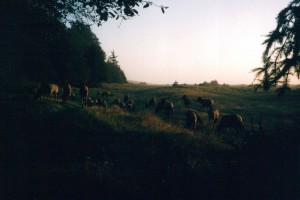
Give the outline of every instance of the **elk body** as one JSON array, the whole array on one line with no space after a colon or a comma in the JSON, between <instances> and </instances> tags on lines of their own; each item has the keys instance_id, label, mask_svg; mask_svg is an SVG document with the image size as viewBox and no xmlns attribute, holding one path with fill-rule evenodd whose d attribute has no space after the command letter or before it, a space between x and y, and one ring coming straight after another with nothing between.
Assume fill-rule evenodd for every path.
<instances>
[{"instance_id":1,"label":"elk body","mask_svg":"<svg viewBox=\"0 0 300 200\"><path fill-rule=\"evenodd\" d=\"M196 100L198 102L202 105L203 108L211 108L214 103L214 100L213 100L209 98L198 97Z\"/></svg>"},{"instance_id":2,"label":"elk body","mask_svg":"<svg viewBox=\"0 0 300 200\"><path fill-rule=\"evenodd\" d=\"M228 129L234 129L237 134L245 132L245 129L243 125L242 118L240 115L236 114L229 114L231 115L226 115L222 116L218 125L217 124L217 129L219 133L222 132L228 132Z\"/></svg>"},{"instance_id":3,"label":"elk body","mask_svg":"<svg viewBox=\"0 0 300 200\"><path fill-rule=\"evenodd\" d=\"M52 102L54 97L54 101L57 102L58 102L58 100L59 86L56 84L50 84L49 88L50 90L49 97L51 102L52 99Z\"/></svg>"},{"instance_id":4,"label":"elk body","mask_svg":"<svg viewBox=\"0 0 300 200\"><path fill-rule=\"evenodd\" d=\"M191 104L191 102L189 98L185 95L183 95L180 99L182 100L184 105L186 109L190 108Z\"/></svg>"},{"instance_id":5,"label":"elk body","mask_svg":"<svg viewBox=\"0 0 300 200\"><path fill-rule=\"evenodd\" d=\"M83 84L82 82L80 88L80 92L81 102L82 108L87 108L88 100L89 89L87 85L87 84L86 80Z\"/></svg>"},{"instance_id":6,"label":"elk body","mask_svg":"<svg viewBox=\"0 0 300 200\"><path fill-rule=\"evenodd\" d=\"M210 109L209 107L208 113L207 111L208 115L209 122L212 128L214 128L215 124L216 124L220 117L220 113L218 109L211 107Z\"/></svg>"},{"instance_id":7,"label":"elk body","mask_svg":"<svg viewBox=\"0 0 300 200\"><path fill-rule=\"evenodd\" d=\"M155 112L156 114L161 113L169 117L174 114L174 107L173 103L167 100L165 99L167 98L162 98L160 102L157 104Z\"/></svg>"},{"instance_id":8,"label":"elk body","mask_svg":"<svg viewBox=\"0 0 300 200\"><path fill-rule=\"evenodd\" d=\"M72 94L72 89L71 85L67 82L66 82L63 89L63 103L67 103L69 101Z\"/></svg>"},{"instance_id":9,"label":"elk body","mask_svg":"<svg viewBox=\"0 0 300 200\"><path fill-rule=\"evenodd\" d=\"M197 124L201 121L200 116L198 112L199 111L188 109L190 110L187 110L185 114L186 116L186 121L185 128L188 128L192 130L196 130L197 128Z\"/></svg>"},{"instance_id":10,"label":"elk body","mask_svg":"<svg viewBox=\"0 0 300 200\"><path fill-rule=\"evenodd\" d=\"M40 99L42 100L44 98L46 100L54 101L58 102L59 86L56 84L42 84L37 90L37 92L34 99Z\"/></svg>"},{"instance_id":11,"label":"elk body","mask_svg":"<svg viewBox=\"0 0 300 200\"><path fill-rule=\"evenodd\" d=\"M150 108L155 106L157 101L155 97L152 97L149 101L145 103L145 107L148 109L150 109Z\"/></svg>"}]
</instances>

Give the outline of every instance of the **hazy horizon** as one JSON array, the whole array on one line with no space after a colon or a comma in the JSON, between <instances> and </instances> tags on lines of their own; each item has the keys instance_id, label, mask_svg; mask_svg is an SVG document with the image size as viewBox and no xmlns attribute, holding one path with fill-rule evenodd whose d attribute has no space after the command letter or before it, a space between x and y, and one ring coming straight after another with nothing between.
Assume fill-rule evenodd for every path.
<instances>
[{"instance_id":1,"label":"hazy horizon","mask_svg":"<svg viewBox=\"0 0 300 200\"><path fill-rule=\"evenodd\" d=\"M158 84L172 84L175 80L182 84L193 84L216 80L221 84L251 84L255 78L255 74L251 72L252 68L261 67L261 58L264 48L262 44L266 35L276 27L276 18L279 12L289 4L289 0L274 1L270 0L259 0L249 1L229 0L225 2L220 0L206 1L191 0L187 3L179 0L154 0L157 5L169 6L164 15L158 7L152 6L146 9L139 9L139 15L129 20L121 22L111 19L100 27L93 26L92 30L98 37L102 47L108 57L114 49L120 65L128 80ZM299 84L299 80L294 79L292 83Z\"/></svg>"}]
</instances>

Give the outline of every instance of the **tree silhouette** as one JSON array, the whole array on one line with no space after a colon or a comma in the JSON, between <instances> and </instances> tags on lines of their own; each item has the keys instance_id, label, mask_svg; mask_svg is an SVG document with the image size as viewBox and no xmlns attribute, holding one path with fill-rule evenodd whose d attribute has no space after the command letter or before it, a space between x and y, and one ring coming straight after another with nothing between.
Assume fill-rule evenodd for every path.
<instances>
[{"instance_id":1,"label":"tree silhouette","mask_svg":"<svg viewBox=\"0 0 300 200\"><path fill-rule=\"evenodd\" d=\"M137 7L142 7L146 8L152 5L159 7L163 12L167 7L157 5L150 1L138 0L48 0L10 0L8 1L0 1L0 45L1 49L0 58L1 62L0 73L0 90L7 88L21 80L40 81L57 81L65 79L87 79L92 83L104 82L117 80L119 82L126 82L126 78L118 64L110 63L106 63L105 59L105 55L96 36L92 33L88 24L95 23L100 26L102 22L112 18L124 20L138 15Z\"/></svg>"},{"instance_id":2,"label":"tree silhouette","mask_svg":"<svg viewBox=\"0 0 300 200\"><path fill-rule=\"evenodd\" d=\"M266 91L270 89L273 86L281 85L277 90L279 95L283 95L285 91L289 90L289 77L296 75L299 80L300 76L300 0L294 0L278 14L277 21L277 27L267 35L267 39L263 43L266 47L263 53L262 57L263 67L253 69L253 72L256 72L255 80L259 81L257 88L262 88Z\"/></svg>"},{"instance_id":3,"label":"tree silhouette","mask_svg":"<svg viewBox=\"0 0 300 200\"><path fill-rule=\"evenodd\" d=\"M68 34L68 37L70 56L69 60L67 60L68 64L66 69L64 71L65 75L70 79L85 80L89 80L92 84L97 82L101 82L105 81L105 76L103 72L105 65L105 61L106 57L105 53L102 49L99 41L95 34L91 31L90 26L80 22L72 22L71 27L67 30Z\"/></svg>"},{"instance_id":4,"label":"tree silhouette","mask_svg":"<svg viewBox=\"0 0 300 200\"><path fill-rule=\"evenodd\" d=\"M108 58L106 63L107 71L107 82L122 83L126 83L127 81L126 77L124 73L120 67L119 63L117 59L117 57L114 51L112 51L110 56Z\"/></svg>"},{"instance_id":5,"label":"tree silhouette","mask_svg":"<svg viewBox=\"0 0 300 200\"><path fill-rule=\"evenodd\" d=\"M114 49L111 53L111 54L108 59L107 62L111 63L117 66L119 66L118 62L119 63L117 60L117 56L115 54Z\"/></svg>"},{"instance_id":6,"label":"tree silhouette","mask_svg":"<svg viewBox=\"0 0 300 200\"><path fill-rule=\"evenodd\" d=\"M150 6L150 5L154 5L161 8L163 14L168 7L163 6L159 6L155 4L151 1L137 0L63 0L65 1L59 0L30 0L32 5L41 9L52 17L66 22L73 21L90 21L99 25L101 25L101 21L106 21L110 18L120 19L125 20L131 17L138 15L137 7L141 7L146 8ZM14 0L12 1L18 1Z\"/></svg>"}]
</instances>

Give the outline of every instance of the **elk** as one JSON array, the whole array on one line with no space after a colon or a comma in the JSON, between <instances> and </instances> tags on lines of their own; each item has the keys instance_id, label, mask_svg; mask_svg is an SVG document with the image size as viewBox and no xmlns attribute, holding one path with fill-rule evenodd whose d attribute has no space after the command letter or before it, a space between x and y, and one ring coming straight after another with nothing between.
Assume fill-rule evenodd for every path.
<instances>
[{"instance_id":1,"label":"elk","mask_svg":"<svg viewBox=\"0 0 300 200\"><path fill-rule=\"evenodd\" d=\"M123 102L126 104L128 101L130 97L128 94L126 94L123 99Z\"/></svg>"},{"instance_id":2,"label":"elk","mask_svg":"<svg viewBox=\"0 0 300 200\"><path fill-rule=\"evenodd\" d=\"M191 102L189 98L185 95L184 95L179 99L183 100L184 105L186 109L190 108L191 104Z\"/></svg>"},{"instance_id":3,"label":"elk","mask_svg":"<svg viewBox=\"0 0 300 200\"><path fill-rule=\"evenodd\" d=\"M245 129L243 125L242 118L240 115L236 114L229 114L231 115L226 115L222 116L218 125L217 124L217 129L219 133L224 131L227 132L229 128L234 129L237 134L245 132Z\"/></svg>"},{"instance_id":4,"label":"elk","mask_svg":"<svg viewBox=\"0 0 300 200\"><path fill-rule=\"evenodd\" d=\"M174 107L173 103L167 100L165 99L167 98L162 98L160 102L157 104L155 112L157 115L157 113L161 113L169 117L172 115L173 115L174 111Z\"/></svg>"},{"instance_id":5,"label":"elk","mask_svg":"<svg viewBox=\"0 0 300 200\"><path fill-rule=\"evenodd\" d=\"M43 96L46 100L46 95L47 89L47 87L48 89L47 84L44 84L40 85L35 89L34 100L38 100L36 99L42 100Z\"/></svg>"},{"instance_id":6,"label":"elk","mask_svg":"<svg viewBox=\"0 0 300 200\"><path fill-rule=\"evenodd\" d=\"M106 108L107 106L107 104L105 100L101 97L97 99L97 104L98 106Z\"/></svg>"},{"instance_id":7,"label":"elk","mask_svg":"<svg viewBox=\"0 0 300 200\"><path fill-rule=\"evenodd\" d=\"M132 111L135 109L135 105L133 99L129 98L126 102L126 106L127 110L131 112Z\"/></svg>"},{"instance_id":8,"label":"elk","mask_svg":"<svg viewBox=\"0 0 300 200\"><path fill-rule=\"evenodd\" d=\"M50 84L49 88L50 90L49 96L50 100L50 102L53 98L54 95L54 101L57 102L58 102L58 100L59 86L56 84Z\"/></svg>"},{"instance_id":9,"label":"elk","mask_svg":"<svg viewBox=\"0 0 300 200\"><path fill-rule=\"evenodd\" d=\"M54 101L58 102L58 100L59 86L56 84L42 84L37 90L37 92L34 98L35 100L38 99L42 99L44 96L44 99L52 101L54 95Z\"/></svg>"},{"instance_id":10,"label":"elk","mask_svg":"<svg viewBox=\"0 0 300 200\"><path fill-rule=\"evenodd\" d=\"M155 97L152 97L149 101L145 103L145 107L148 109L150 109L150 108L155 106L156 102L157 102Z\"/></svg>"},{"instance_id":11,"label":"elk","mask_svg":"<svg viewBox=\"0 0 300 200\"><path fill-rule=\"evenodd\" d=\"M195 110L190 109L188 110L187 110L185 114L186 114L186 121L185 128L190 128L188 129L196 130L197 128L197 124L201 121L200 117L199 112Z\"/></svg>"},{"instance_id":12,"label":"elk","mask_svg":"<svg viewBox=\"0 0 300 200\"><path fill-rule=\"evenodd\" d=\"M213 129L216 123L219 119L220 117L220 113L218 109L211 107L210 107L207 113L208 113L208 118L210 124Z\"/></svg>"},{"instance_id":13,"label":"elk","mask_svg":"<svg viewBox=\"0 0 300 200\"><path fill-rule=\"evenodd\" d=\"M196 100L198 102L203 105L201 106L204 108L211 108L214 103L214 100L213 100L209 98L198 97Z\"/></svg>"},{"instance_id":14,"label":"elk","mask_svg":"<svg viewBox=\"0 0 300 200\"><path fill-rule=\"evenodd\" d=\"M116 105L116 106L120 106L121 102L122 101L118 98L114 99L111 103L111 106Z\"/></svg>"},{"instance_id":15,"label":"elk","mask_svg":"<svg viewBox=\"0 0 300 200\"><path fill-rule=\"evenodd\" d=\"M70 99L72 92L72 88L70 84L66 81L63 89L63 103L67 103Z\"/></svg>"},{"instance_id":16,"label":"elk","mask_svg":"<svg viewBox=\"0 0 300 200\"><path fill-rule=\"evenodd\" d=\"M88 100L87 101L87 105L91 107L92 106L93 106L97 105L97 101L99 100L89 97L87 98Z\"/></svg>"},{"instance_id":17,"label":"elk","mask_svg":"<svg viewBox=\"0 0 300 200\"><path fill-rule=\"evenodd\" d=\"M81 102L82 108L87 108L88 100L89 89L87 85L87 81L83 82L81 82L80 88L80 92Z\"/></svg>"}]
</instances>

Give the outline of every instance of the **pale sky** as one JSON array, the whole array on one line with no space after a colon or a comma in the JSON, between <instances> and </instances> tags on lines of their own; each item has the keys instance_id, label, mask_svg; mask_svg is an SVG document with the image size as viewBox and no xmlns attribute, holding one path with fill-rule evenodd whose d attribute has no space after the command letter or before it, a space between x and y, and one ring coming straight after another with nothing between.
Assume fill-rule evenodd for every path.
<instances>
[{"instance_id":1,"label":"pale sky","mask_svg":"<svg viewBox=\"0 0 300 200\"><path fill-rule=\"evenodd\" d=\"M182 84L192 84L215 80L222 84L252 84L255 74L251 72L252 68L261 67L261 58L264 47L261 43L266 39L265 35L276 28L276 18L279 12L289 4L290 0L191 0L187 1L179 0L152 0L159 5L164 5L169 7L163 15L159 7L151 6L145 9L139 9L139 15L129 20L121 22L111 19L100 27L91 27L99 39L101 46L108 56L113 49L116 53L118 61L128 80L158 84L172 84L175 80Z\"/></svg>"}]
</instances>

